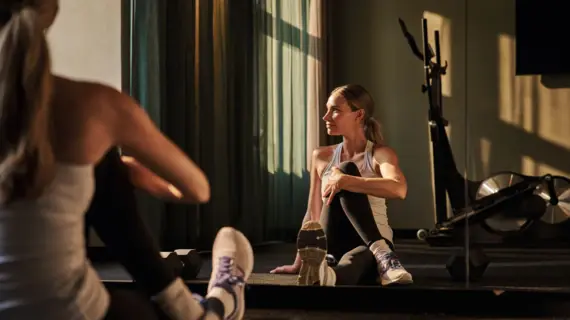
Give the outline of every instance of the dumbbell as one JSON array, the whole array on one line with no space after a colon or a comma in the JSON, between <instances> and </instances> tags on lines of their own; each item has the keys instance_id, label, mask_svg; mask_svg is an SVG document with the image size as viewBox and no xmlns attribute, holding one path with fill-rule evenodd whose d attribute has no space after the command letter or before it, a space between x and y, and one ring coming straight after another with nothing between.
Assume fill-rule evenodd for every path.
<instances>
[{"instance_id":1,"label":"dumbbell","mask_svg":"<svg viewBox=\"0 0 570 320\"><path fill-rule=\"evenodd\" d=\"M168 265L174 270L175 274L185 280L192 280L196 279L199 273L202 266L202 262L201 258L199 254L196 250L192 249L179 249L171 252L161 252L161 256L165 259Z\"/></svg>"}]
</instances>

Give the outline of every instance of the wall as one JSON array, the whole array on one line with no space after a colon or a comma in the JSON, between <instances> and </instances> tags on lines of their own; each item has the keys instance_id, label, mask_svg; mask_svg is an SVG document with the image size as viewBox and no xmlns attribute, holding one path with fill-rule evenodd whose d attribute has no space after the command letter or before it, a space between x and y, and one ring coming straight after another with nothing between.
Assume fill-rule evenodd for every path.
<instances>
[{"instance_id":1,"label":"wall","mask_svg":"<svg viewBox=\"0 0 570 320\"><path fill-rule=\"evenodd\" d=\"M99 0L95 1L83 0L60 0L60 13L47 35L51 50L54 72L66 76L98 81L112 86L121 90L121 1L115 0Z\"/></svg>"},{"instance_id":2,"label":"wall","mask_svg":"<svg viewBox=\"0 0 570 320\"><path fill-rule=\"evenodd\" d=\"M51 29L47 33L48 40L50 47L54 72L64 76L100 82L121 90L121 70L122 66L121 55L121 1L115 0L60 0L60 13ZM95 246L102 245L100 241L92 231L90 237L90 243Z\"/></svg>"},{"instance_id":3,"label":"wall","mask_svg":"<svg viewBox=\"0 0 570 320\"><path fill-rule=\"evenodd\" d=\"M514 77L514 0L493 1L489 0L429 0L423 1L359 0L357 5L348 0L332 0L331 7L332 67L332 86L353 82L360 83L369 89L375 98L377 105L376 117L382 121L388 142L398 152L403 170L409 180L409 191L407 200L389 202L389 219L394 228L420 228L434 226L434 208L430 148L427 118L427 98L420 90L425 78L422 63L413 55L400 29L397 18L402 18L417 41L422 42L421 17L428 17L431 30L440 28L443 59L449 61L450 67L444 79L444 113L450 124L449 133L457 164L462 173L465 169L470 179L482 179L496 171L511 170L528 174L557 173L570 174L570 162L563 160L568 158L570 129L570 109L565 106L570 97L569 89L547 89L540 82L540 77Z\"/></svg>"}]
</instances>

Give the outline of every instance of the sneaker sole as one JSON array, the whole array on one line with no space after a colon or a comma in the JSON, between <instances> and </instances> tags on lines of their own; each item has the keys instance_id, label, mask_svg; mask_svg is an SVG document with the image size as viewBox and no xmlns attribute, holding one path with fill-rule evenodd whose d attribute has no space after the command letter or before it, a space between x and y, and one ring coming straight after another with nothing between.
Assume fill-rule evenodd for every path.
<instances>
[{"instance_id":1,"label":"sneaker sole","mask_svg":"<svg viewBox=\"0 0 570 320\"><path fill-rule=\"evenodd\" d=\"M308 286L319 285L320 281L319 274L319 270L326 257L327 251L327 241L326 236L322 227L318 222L310 221L304 224L298 234L297 243L297 249L302 263L297 280L297 284L301 286Z\"/></svg>"},{"instance_id":2,"label":"sneaker sole","mask_svg":"<svg viewBox=\"0 0 570 320\"><path fill-rule=\"evenodd\" d=\"M408 285L413 284L413 279L411 275L409 274L404 274L403 276L397 279L391 280L387 280L381 279L377 280L381 283L382 286L391 286Z\"/></svg>"}]
</instances>

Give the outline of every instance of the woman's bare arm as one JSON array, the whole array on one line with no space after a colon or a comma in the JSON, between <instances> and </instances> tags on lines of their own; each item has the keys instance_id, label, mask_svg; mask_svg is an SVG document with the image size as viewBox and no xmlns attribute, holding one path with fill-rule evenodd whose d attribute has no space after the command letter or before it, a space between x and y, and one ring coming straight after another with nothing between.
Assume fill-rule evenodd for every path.
<instances>
[{"instance_id":1,"label":"woman's bare arm","mask_svg":"<svg viewBox=\"0 0 570 320\"><path fill-rule=\"evenodd\" d=\"M313 151L312 156L311 168L310 175L310 185L308 201L307 210L303 223L310 220L315 221L319 221L322 209L321 181L318 170L321 159L323 153L322 149L317 148Z\"/></svg>"},{"instance_id":2,"label":"woman's bare arm","mask_svg":"<svg viewBox=\"0 0 570 320\"><path fill-rule=\"evenodd\" d=\"M170 183L160 177L132 157L128 156L121 156L122 162L127 166L131 183L137 188L144 191L157 198L168 201L180 201L182 194L179 190Z\"/></svg>"},{"instance_id":3,"label":"woman's bare arm","mask_svg":"<svg viewBox=\"0 0 570 320\"><path fill-rule=\"evenodd\" d=\"M379 165L379 170L382 176L381 178L368 178L345 175L342 177L343 181L341 183L342 189L357 193L361 193L378 197L390 199L405 199L407 192L407 181L399 166L398 158L395 152L391 148L383 146L375 149L374 156L375 161Z\"/></svg>"},{"instance_id":4,"label":"woman's bare arm","mask_svg":"<svg viewBox=\"0 0 570 320\"><path fill-rule=\"evenodd\" d=\"M111 90L109 100L113 105L114 116L111 124L113 132L114 144L119 146L129 155L133 157L143 165L173 186L181 193L180 201L188 203L203 203L210 200L210 187L209 182L203 171L177 146L159 130L147 114L132 98L117 91Z\"/></svg>"}]
</instances>

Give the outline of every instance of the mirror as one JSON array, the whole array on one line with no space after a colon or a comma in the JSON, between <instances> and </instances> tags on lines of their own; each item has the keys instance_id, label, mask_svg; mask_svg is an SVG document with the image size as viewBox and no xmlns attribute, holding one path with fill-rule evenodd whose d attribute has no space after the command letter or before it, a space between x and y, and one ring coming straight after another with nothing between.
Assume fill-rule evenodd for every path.
<instances>
[{"instance_id":1,"label":"mirror","mask_svg":"<svg viewBox=\"0 0 570 320\"><path fill-rule=\"evenodd\" d=\"M194 206L167 203L139 193L140 210L167 260L176 265L200 266L185 279L191 288L203 288L211 275L211 245L218 229L229 224L242 231L255 247L255 267L249 282L261 293L263 286L334 286L334 290L400 284L423 287L435 292L467 287L485 290L530 287L536 290L551 289L567 281L562 271L569 264L567 248L570 183L567 156L568 89L547 89L538 75L516 76L515 2L434 1L417 2L361 0L357 7L347 0L251 1L129 1L123 3L124 75L127 89L160 127L204 169L212 185L212 201ZM127 279L129 274L106 270L108 278ZM544 280L538 265L547 265L550 280ZM175 249L192 249L192 254L171 254ZM304 264L293 265L297 252ZM358 299L360 293L351 291L351 298ZM431 59L423 59L431 47ZM310 197L312 173L314 196Z\"/></svg>"},{"instance_id":2,"label":"mirror","mask_svg":"<svg viewBox=\"0 0 570 320\"><path fill-rule=\"evenodd\" d=\"M481 210L486 212L476 227L469 228L470 268L472 276L471 285L476 286L531 288L536 291L547 291L567 285L568 245L570 227L568 219L569 165L563 159L569 154L569 147L564 138L569 132L561 122L570 118L565 97L569 94L567 88L550 89L541 83L541 74L547 77L554 71L545 69L544 63L562 71L563 66L536 59L526 59L533 54L530 41L538 41L535 34L540 31L530 26L538 25L549 30L559 30L553 26L563 24L564 19L558 16L554 7L542 6L532 1L509 1L498 3L470 1L466 11L468 20L466 74L466 174L471 180L480 182L473 197L473 203L481 205ZM540 272L544 269L548 270L548 276Z\"/></svg>"}]
</instances>

